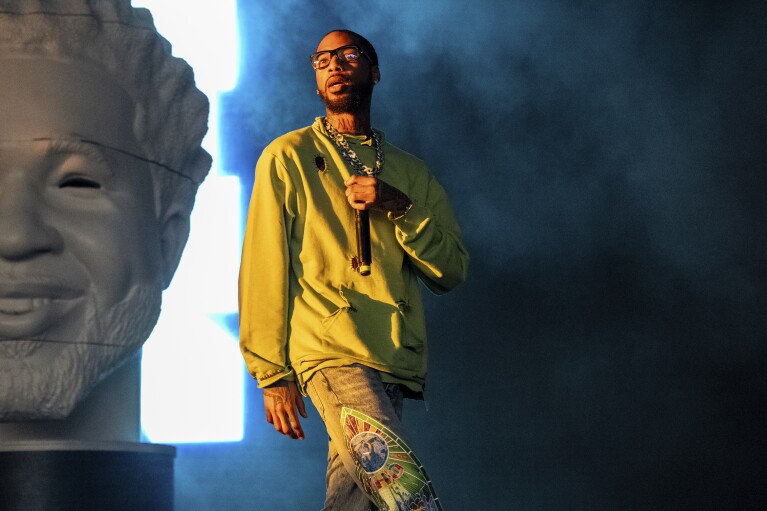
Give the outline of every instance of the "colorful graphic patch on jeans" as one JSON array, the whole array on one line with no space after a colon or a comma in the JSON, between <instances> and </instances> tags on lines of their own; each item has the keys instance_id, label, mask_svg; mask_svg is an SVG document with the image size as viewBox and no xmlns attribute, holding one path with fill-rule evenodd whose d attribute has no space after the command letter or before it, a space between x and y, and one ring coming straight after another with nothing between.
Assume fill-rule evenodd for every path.
<instances>
[{"instance_id":1,"label":"colorful graphic patch on jeans","mask_svg":"<svg viewBox=\"0 0 767 511\"><path fill-rule=\"evenodd\" d=\"M422 465L408 446L400 437L371 417L358 411L347 408L342 408L341 421L347 447L356 463L356 475L363 484L365 490L381 511L443 511L430 480L426 474Z\"/></svg>"}]
</instances>

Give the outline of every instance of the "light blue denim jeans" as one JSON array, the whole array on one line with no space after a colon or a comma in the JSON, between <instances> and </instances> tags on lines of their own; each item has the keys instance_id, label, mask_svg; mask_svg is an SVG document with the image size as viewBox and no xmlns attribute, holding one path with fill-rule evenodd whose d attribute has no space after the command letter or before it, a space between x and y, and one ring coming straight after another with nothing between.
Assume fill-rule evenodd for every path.
<instances>
[{"instance_id":1,"label":"light blue denim jeans","mask_svg":"<svg viewBox=\"0 0 767 511\"><path fill-rule=\"evenodd\" d=\"M441 510L423 468L407 446L402 427L403 392L399 384L384 384L378 371L359 365L323 369L315 373L307 383L307 393L323 419L329 435L328 464L326 479L327 490L324 511L372 511L379 510L375 503L379 502L383 510L394 511L416 509ZM412 496L405 488L413 488L412 484L400 485L396 480L401 477L403 482L408 478L428 482L426 505L421 502L422 494ZM408 474L402 466L408 466ZM412 507L416 503L423 507Z\"/></svg>"}]
</instances>

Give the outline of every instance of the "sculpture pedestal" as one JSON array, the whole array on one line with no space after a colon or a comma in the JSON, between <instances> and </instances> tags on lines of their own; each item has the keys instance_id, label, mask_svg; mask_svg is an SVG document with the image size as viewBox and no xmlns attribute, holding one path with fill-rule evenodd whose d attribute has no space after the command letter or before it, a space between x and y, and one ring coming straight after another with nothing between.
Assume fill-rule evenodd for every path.
<instances>
[{"instance_id":1,"label":"sculpture pedestal","mask_svg":"<svg viewBox=\"0 0 767 511\"><path fill-rule=\"evenodd\" d=\"M37 441L33 442L0 442L0 509L7 511L49 511L53 510L102 511L173 511L173 466L176 450L173 446L126 442Z\"/></svg>"},{"instance_id":2,"label":"sculpture pedestal","mask_svg":"<svg viewBox=\"0 0 767 511\"><path fill-rule=\"evenodd\" d=\"M140 357L134 356L96 387L68 418L60 420L0 423L0 511L173 511L173 467L176 447L139 442L140 426Z\"/></svg>"}]
</instances>

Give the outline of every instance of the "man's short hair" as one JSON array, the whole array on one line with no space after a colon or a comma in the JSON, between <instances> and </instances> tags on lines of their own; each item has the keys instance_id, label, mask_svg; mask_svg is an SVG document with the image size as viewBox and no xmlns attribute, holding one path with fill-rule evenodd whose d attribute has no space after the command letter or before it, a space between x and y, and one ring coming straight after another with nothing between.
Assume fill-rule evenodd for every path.
<instances>
[{"instance_id":1,"label":"man's short hair","mask_svg":"<svg viewBox=\"0 0 767 511\"><path fill-rule=\"evenodd\" d=\"M378 57L375 49L371 43L366 38L359 34L350 30L344 29L336 29L328 32L323 38L332 33L340 32L345 34L351 38L363 51L363 52L369 56L373 66L378 66Z\"/></svg>"},{"instance_id":2,"label":"man's short hair","mask_svg":"<svg viewBox=\"0 0 767 511\"><path fill-rule=\"evenodd\" d=\"M151 14L145 9L131 7L130 0L29 0L3 3L0 9L0 55L29 55L53 58L70 58L98 64L118 83L135 103L133 131L144 152L143 157L161 165L150 164L155 187L155 201L158 215L173 203L182 204L191 211L197 187L210 170L211 157L200 145L206 132L209 108L207 98L196 88L192 68L183 60L172 56L170 43L157 33Z\"/></svg>"}]
</instances>

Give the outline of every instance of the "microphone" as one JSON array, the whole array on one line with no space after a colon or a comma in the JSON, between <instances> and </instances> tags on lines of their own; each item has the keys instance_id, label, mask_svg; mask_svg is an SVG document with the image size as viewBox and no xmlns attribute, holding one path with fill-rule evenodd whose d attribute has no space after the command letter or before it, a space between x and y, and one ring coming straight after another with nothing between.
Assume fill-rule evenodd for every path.
<instances>
[{"instance_id":1,"label":"microphone","mask_svg":"<svg viewBox=\"0 0 767 511\"><path fill-rule=\"evenodd\" d=\"M355 209L355 214L357 241L357 254L358 270L361 275L365 276L369 276L371 272L371 250L370 235L369 210L359 210Z\"/></svg>"}]
</instances>

